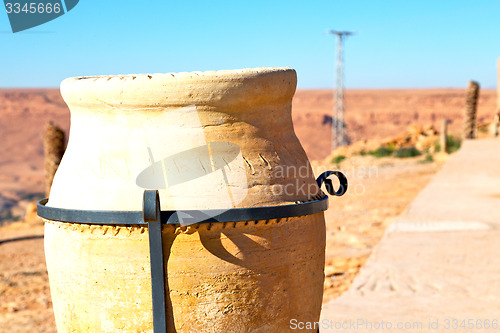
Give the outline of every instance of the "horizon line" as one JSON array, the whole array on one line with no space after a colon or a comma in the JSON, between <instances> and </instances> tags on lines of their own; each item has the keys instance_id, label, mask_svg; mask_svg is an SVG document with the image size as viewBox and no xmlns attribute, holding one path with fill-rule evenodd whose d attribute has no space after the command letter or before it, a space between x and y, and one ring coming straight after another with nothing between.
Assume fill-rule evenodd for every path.
<instances>
[{"instance_id":1,"label":"horizon line","mask_svg":"<svg viewBox=\"0 0 500 333\"><path fill-rule=\"evenodd\" d=\"M457 90L463 90L468 89L466 85L462 86L448 86L418 87L363 87L347 88L343 89L347 91L360 90L436 90L440 89ZM0 86L0 90L49 90L60 89L60 87L54 86L44 86L40 87L26 86L16 86L10 87L4 86ZM297 87L296 90L323 90L334 91L335 89L331 87L319 87L311 88ZM480 89L485 90L497 90L497 87L481 87L480 85Z\"/></svg>"}]
</instances>

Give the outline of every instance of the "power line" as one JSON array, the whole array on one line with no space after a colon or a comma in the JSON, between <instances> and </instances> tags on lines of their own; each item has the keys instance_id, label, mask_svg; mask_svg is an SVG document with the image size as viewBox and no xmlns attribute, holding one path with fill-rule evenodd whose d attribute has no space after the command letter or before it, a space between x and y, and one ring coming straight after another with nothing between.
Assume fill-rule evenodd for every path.
<instances>
[{"instance_id":1,"label":"power line","mask_svg":"<svg viewBox=\"0 0 500 333\"><path fill-rule=\"evenodd\" d=\"M344 120L344 71L343 48L344 41L346 37L354 34L354 32L330 30L326 32L337 36L337 52L336 75L336 87L334 95L335 97L334 107L332 121L332 151L341 146L348 145L350 142L347 133L347 129Z\"/></svg>"}]
</instances>

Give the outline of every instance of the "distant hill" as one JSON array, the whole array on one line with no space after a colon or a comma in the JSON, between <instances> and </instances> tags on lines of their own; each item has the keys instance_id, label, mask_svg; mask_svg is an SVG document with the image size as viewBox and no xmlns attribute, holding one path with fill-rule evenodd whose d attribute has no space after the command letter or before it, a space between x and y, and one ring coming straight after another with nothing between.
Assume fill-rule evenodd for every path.
<instances>
[{"instance_id":1,"label":"distant hill","mask_svg":"<svg viewBox=\"0 0 500 333\"><path fill-rule=\"evenodd\" d=\"M32 193L43 192L43 155L42 136L45 122L51 120L68 131L69 127L69 111L57 89L0 89L0 136L1 140L0 159L0 194L9 197L15 192ZM420 90L347 90L346 95L346 107L345 116L351 140L374 139L395 136L405 131L410 124L426 125L432 123L438 128L442 118L451 120L450 131L459 131L461 127L462 111L465 99L465 90L451 89L424 89ZM293 101L293 119L296 133L310 159L323 159L330 153L332 113L332 92L328 90L298 90ZM479 105L479 120L489 121L493 118L496 107L496 92L492 90L481 90Z\"/></svg>"}]
</instances>

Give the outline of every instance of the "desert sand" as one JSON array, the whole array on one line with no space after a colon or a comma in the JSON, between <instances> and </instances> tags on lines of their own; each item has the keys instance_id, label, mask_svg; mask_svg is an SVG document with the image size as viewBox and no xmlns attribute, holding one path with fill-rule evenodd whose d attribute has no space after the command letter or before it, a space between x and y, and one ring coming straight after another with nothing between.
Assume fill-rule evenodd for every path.
<instances>
[{"instance_id":1,"label":"desert sand","mask_svg":"<svg viewBox=\"0 0 500 333\"><path fill-rule=\"evenodd\" d=\"M57 89L0 89L0 113L3 117L0 127L0 134L3 144L0 153L0 216L4 224L0 229L0 332L55 332L43 252L43 226L9 222L23 218L27 203L43 196L43 157L42 136L45 122L51 120L67 131L69 127L69 112ZM329 169L342 169L350 179L350 191L343 198L330 198L330 209L326 212L327 228L327 253L325 289L325 302L344 293L387 228L405 209L441 166L438 162L424 162L422 157L403 159L386 158L376 159L371 156L355 156L335 165L323 160L330 154L332 92L324 90L298 90L293 103L293 117L296 133L317 171ZM425 90L351 90L346 93L346 120L351 141L379 139L400 135L410 125L433 125L438 128L442 118L450 119L450 132L458 132L461 127L462 111L465 100L465 91L456 89L429 89ZM482 90L480 95L478 121L491 121L496 110L496 92L491 90ZM36 236L29 239L11 241L7 240Z\"/></svg>"}]
</instances>

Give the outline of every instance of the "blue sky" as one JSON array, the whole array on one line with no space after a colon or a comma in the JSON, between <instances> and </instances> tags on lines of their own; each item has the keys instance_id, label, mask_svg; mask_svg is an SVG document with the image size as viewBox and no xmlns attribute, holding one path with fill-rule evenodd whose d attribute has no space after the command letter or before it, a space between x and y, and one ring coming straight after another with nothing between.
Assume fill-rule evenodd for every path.
<instances>
[{"instance_id":1,"label":"blue sky","mask_svg":"<svg viewBox=\"0 0 500 333\"><path fill-rule=\"evenodd\" d=\"M345 46L346 88L398 88L465 87L469 79L478 80L484 88L496 88L496 60L500 55L500 0L464 1L460 0L334 1L235 1L150 1L80 0L79 4L70 12L52 21L24 32L12 34L5 10L0 11L0 87L57 87L65 77L85 75L169 72L228 69L268 66L288 66L297 69L300 88L331 88L334 82L335 38L324 31L332 29L357 31L356 35L347 39Z\"/></svg>"}]
</instances>

